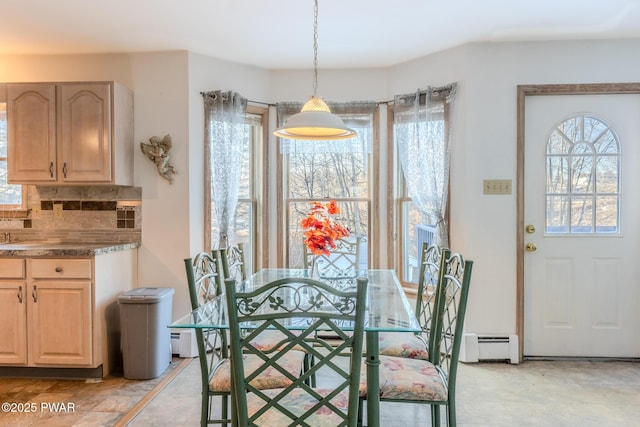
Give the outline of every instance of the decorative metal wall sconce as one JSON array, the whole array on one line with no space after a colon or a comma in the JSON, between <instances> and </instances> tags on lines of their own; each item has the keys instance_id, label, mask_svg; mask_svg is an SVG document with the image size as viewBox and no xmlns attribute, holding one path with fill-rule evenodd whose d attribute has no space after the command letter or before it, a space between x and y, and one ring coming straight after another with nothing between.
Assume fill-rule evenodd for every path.
<instances>
[{"instance_id":1,"label":"decorative metal wall sconce","mask_svg":"<svg viewBox=\"0 0 640 427\"><path fill-rule=\"evenodd\" d=\"M170 174L177 174L175 167L170 164L169 151L172 147L171 136L168 134L162 138L155 136L149 137L149 143L140 142L140 147L142 151L148 158L154 162L161 177L168 180L171 185L174 177Z\"/></svg>"}]
</instances>

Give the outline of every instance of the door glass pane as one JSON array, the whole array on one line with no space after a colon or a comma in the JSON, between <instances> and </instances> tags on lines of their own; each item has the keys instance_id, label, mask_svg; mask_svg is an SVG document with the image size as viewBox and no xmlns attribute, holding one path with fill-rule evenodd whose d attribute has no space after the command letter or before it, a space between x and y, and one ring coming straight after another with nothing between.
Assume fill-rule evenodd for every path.
<instances>
[{"instance_id":1,"label":"door glass pane","mask_svg":"<svg viewBox=\"0 0 640 427\"><path fill-rule=\"evenodd\" d=\"M617 232L617 213L619 209L617 196L601 196L597 198L596 205L597 206L596 213L596 233L613 233Z\"/></svg>"},{"instance_id":2,"label":"door glass pane","mask_svg":"<svg viewBox=\"0 0 640 427\"><path fill-rule=\"evenodd\" d=\"M594 143L594 147L596 151L600 154L617 154L618 150L618 143L614 133L609 129L605 133L600 136Z\"/></svg>"},{"instance_id":3,"label":"door glass pane","mask_svg":"<svg viewBox=\"0 0 640 427\"><path fill-rule=\"evenodd\" d=\"M620 174L620 143L614 130L602 120L585 114L577 114L561 122L551 133L547 141L546 216L546 234L619 234Z\"/></svg>"},{"instance_id":4,"label":"door glass pane","mask_svg":"<svg viewBox=\"0 0 640 427\"><path fill-rule=\"evenodd\" d=\"M547 154L569 154L571 146L565 135L559 130L555 130L549 138L547 148Z\"/></svg>"},{"instance_id":5,"label":"door glass pane","mask_svg":"<svg viewBox=\"0 0 640 427\"><path fill-rule=\"evenodd\" d=\"M618 193L618 172L619 160L617 156L603 156L598 158L596 170L596 180L598 184L598 193L609 193L614 194Z\"/></svg>"},{"instance_id":6,"label":"door glass pane","mask_svg":"<svg viewBox=\"0 0 640 427\"><path fill-rule=\"evenodd\" d=\"M571 203L571 233L592 233L593 229L593 200L590 196L586 197L580 196L573 196Z\"/></svg>"},{"instance_id":7,"label":"door glass pane","mask_svg":"<svg viewBox=\"0 0 640 427\"><path fill-rule=\"evenodd\" d=\"M569 230L569 196L547 196L546 228L548 233L567 233Z\"/></svg>"},{"instance_id":8,"label":"door glass pane","mask_svg":"<svg viewBox=\"0 0 640 427\"><path fill-rule=\"evenodd\" d=\"M592 174L593 158L592 156L581 156L575 155L571 157L572 180L572 185L573 193L591 193L593 190L594 178Z\"/></svg>"},{"instance_id":9,"label":"door glass pane","mask_svg":"<svg viewBox=\"0 0 640 427\"><path fill-rule=\"evenodd\" d=\"M548 168L547 175L547 192L554 194L567 194L569 191L569 173L568 156L549 156L547 159Z\"/></svg>"}]
</instances>

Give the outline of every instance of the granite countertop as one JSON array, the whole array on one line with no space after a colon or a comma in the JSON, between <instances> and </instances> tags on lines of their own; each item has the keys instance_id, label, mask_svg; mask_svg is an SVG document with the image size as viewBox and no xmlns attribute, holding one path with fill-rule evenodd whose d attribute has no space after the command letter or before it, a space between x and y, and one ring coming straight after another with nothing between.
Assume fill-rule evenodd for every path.
<instances>
[{"instance_id":1,"label":"granite countertop","mask_svg":"<svg viewBox=\"0 0 640 427\"><path fill-rule=\"evenodd\" d=\"M0 244L0 257L11 256L31 257L48 256L56 256L75 257L92 256L106 254L112 252L130 249L134 249L140 246L140 242L120 243L110 243L64 242L20 242Z\"/></svg>"}]
</instances>

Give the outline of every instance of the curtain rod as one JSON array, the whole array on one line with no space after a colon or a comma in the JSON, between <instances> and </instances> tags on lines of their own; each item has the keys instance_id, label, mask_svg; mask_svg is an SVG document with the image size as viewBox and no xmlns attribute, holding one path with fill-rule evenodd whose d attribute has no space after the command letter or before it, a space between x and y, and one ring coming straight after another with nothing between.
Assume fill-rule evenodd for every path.
<instances>
[{"instance_id":1,"label":"curtain rod","mask_svg":"<svg viewBox=\"0 0 640 427\"><path fill-rule=\"evenodd\" d=\"M274 106L275 108L276 104L259 101L247 100L248 103L264 105L269 107ZM210 92L201 92L199 93L203 96Z\"/></svg>"},{"instance_id":2,"label":"curtain rod","mask_svg":"<svg viewBox=\"0 0 640 427\"><path fill-rule=\"evenodd\" d=\"M442 92L447 90L451 90L456 84L453 84L446 85L444 86L432 88L434 92ZM248 103L263 105L269 107L277 107L277 104L272 103L268 103L260 101L247 100ZM391 104L395 101L393 99L391 100L374 102L378 105ZM422 90L418 89L421 94L426 92L426 90ZM200 94L204 96L208 92L200 92Z\"/></svg>"}]
</instances>

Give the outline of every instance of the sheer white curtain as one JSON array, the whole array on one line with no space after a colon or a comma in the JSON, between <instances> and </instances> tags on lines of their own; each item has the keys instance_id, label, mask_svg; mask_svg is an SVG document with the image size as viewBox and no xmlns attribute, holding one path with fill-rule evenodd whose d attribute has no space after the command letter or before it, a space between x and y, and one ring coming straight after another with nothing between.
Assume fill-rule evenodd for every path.
<instances>
[{"instance_id":1,"label":"sheer white curtain","mask_svg":"<svg viewBox=\"0 0 640 427\"><path fill-rule=\"evenodd\" d=\"M205 117L205 197L211 208L206 210L205 220L209 230L205 233L205 243L207 247L224 248L228 247L228 236L233 227L239 192L242 161L243 157L242 148L249 136L245 122L247 99L232 91L217 91L203 93ZM219 230L216 244L215 237L211 235L211 210L215 215Z\"/></svg>"},{"instance_id":2,"label":"sheer white curtain","mask_svg":"<svg viewBox=\"0 0 640 427\"><path fill-rule=\"evenodd\" d=\"M394 135L397 145L403 173L407 187L407 191L417 209L423 214L433 219L436 226L436 243L443 247L449 247L446 208L447 207L449 178L449 160L450 156L449 145L451 122L451 112L458 84L454 83L443 87L429 88L412 94L398 95L394 96Z\"/></svg>"}]
</instances>

